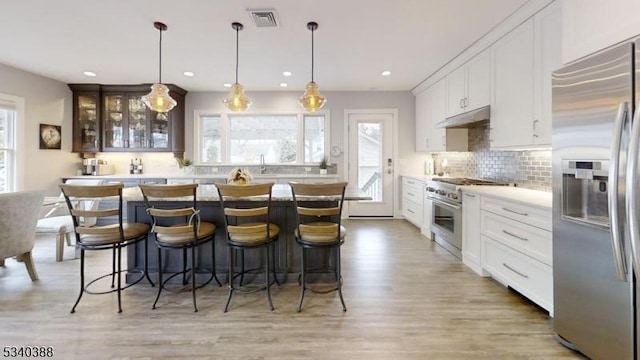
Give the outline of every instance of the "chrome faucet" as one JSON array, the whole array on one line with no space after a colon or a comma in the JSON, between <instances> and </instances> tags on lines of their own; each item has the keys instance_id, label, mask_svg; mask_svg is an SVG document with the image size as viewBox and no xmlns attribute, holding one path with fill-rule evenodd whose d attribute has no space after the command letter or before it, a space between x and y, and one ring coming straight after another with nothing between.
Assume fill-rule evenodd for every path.
<instances>
[{"instance_id":1,"label":"chrome faucet","mask_svg":"<svg viewBox=\"0 0 640 360\"><path fill-rule=\"evenodd\" d=\"M265 163L264 154L260 154L260 173L262 174L266 173L266 168Z\"/></svg>"}]
</instances>

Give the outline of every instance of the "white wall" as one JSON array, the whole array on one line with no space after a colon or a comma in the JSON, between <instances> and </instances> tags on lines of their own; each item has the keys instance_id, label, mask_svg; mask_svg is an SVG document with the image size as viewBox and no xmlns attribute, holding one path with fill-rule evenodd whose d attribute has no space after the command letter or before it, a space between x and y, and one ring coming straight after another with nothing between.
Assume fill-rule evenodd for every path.
<instances>
[{"instance_id":1,"label":"white wall","mask_svg":"<svg viewBox=\"0 0 640 360\"><path fill-rule=\"evenodd\" d=\"M323 110L329 110L331 122L330 126L331 146L337 145L345 150L347 138L344 125L344 109L398 109L398 134L394 134L394 139L397 143L398 152L396 160L395 184L399 183L399 174L415 173L417 169L423 169L424 154L415 153L415 98L410 91L382 92L369 91L365 92L338 92L322 91L323 95L327 98L327 102ZM192 158L194 153L193 128L195 111L209 110L214 113L228 111L222 102L227 92L199 92L186 94L186 155ZM246 92L253 101L253 105L247 112L290 111L299 111L300 107L297 101L302 94L301 90L296 92L287 91L261 92ZM337 164L338 173L341 179L346 180L347 176L344 172L344 154L336 158L332 157L329 162ZM400 186L395 186L394 206L396 214L400 214L399 208Z\"/></svg>"},{"instance_id":2,"label":"white wall","mask_svg":"<svg viewBox=\"0 0 640 360\"><path fill-rule=\"evenodd\" d=\"M49 195L57 195L59 191L57 184L62 176L67 176L75 173L80 159L78 155L71 153L72 129L72 93L65 83L60 82L4 65L0 64L0 92L25 99L25 111L24 136L17 141L23 142L19 148L22 152L20 155L23 160L23 173L19 175L17 186L18 190L46 189ZM41 124L62 125L62 150L39 150L39 125Z\"/></svg>"},{"instance_id":3,"label":"white wall","mask_svg":"<svg viewBox=\"0 0 640 360\"><path fill-rule=\"evenodd\" d=\"M564 64L634 36L640 35L640 0L562 0L563 34L563 53L562 57Z\"/></svg>"},{"instance_id":4,"label":"white wall","mask_svg":"<svg viewBox=\"0 0 640 360\"><path fill-rule=\"evenodd\" d=\"M398 173L406 172L416 166L421 166L424 156L415 152L415 98L410 91L377 92L373 91L361 92L338 92L322 91L323 95L327 98L327 102L323 110L329 110L331 120L330 127L331 145L338 145L345 150L346 144L346 135L344 131L344 109L398 109L398 134L394 137L398 143L399 154L396 162ZM193 158L193 128L195 111L209 110L214 113L228 112L222 101L227 94L226 92L195 92L186 94L186 156ZM294 92L289 91L257 92L246 92L253 101L253 105L247 112L262 113L272 111L299 111L300 107L297 101L303 91ZM331 163L336 163L340 176L344 178L343 170L344 154L336 158L331 158Z\"/></svg>"}]
</instances>

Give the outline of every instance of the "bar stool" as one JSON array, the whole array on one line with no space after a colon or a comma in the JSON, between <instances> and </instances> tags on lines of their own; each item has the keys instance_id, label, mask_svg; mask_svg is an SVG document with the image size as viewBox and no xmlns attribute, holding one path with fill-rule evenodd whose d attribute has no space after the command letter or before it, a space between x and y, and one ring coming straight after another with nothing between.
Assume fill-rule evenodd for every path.
<instances>
[{"instance_id":1,"label":"bar stool","mask_svg":"<svg viewBox=\"0 0 640 360\"><path fill-rule=\"evenodd\" d=\"M197 184L156 185L146 184L139 185L148 207L147 211L152 219L153 225L151 231L154 235L158 251L158 277L159 287L152 309L156 308L157 303L163 290L171 291L166 286L169 281L179 275L183 275L183 285L187 284L187 272L191 275L191 288L194 312L198 311L196 303L196 289L203 287L214 279L221 286L216 274L215 257L215 224L200 220L200 213L197 209ZM211 257L212 261L211 276L206 282L196 286L196 275L197 251L202 244L211 243ZM163 281L162 250L181 249L183 254L182 271L176 272ZM191 266L187 269L187 252L190 248ZM170 200L187 201L186 205L178 205Z\"/></svg>"},{"instance_id":2,"label":"bar stool","mask_svg":"<svg viewBox=\"0 0 640 360\"><path fill-rule=\"evenodd\" d=\"M266 289L270 310L274 310L270 290L271 285L269 268L273 260L270 255L270 248L278 238L280 230L278 226L270 222L271 194L273 183L245 185L216 184L224 216L229 258L229 289L228 298L223 312L227 312L230 301L234 291L251 292ZM252 249L264 249L264 266L265 286L252 289L242 284L244 274L250 270L244 270L244 261L242 261L242 268L239 273L234 274L235 263L234 256L237 251L241 252L242 259L244 260L244 251ZM238 286L234 284L235 280L239 275L240 279ZM274 282L278 282L273 269Z\"/></svg>"},{"instance_id":3,"label":"bar stool","mask_svg":"<svg viewBox=\"0 0 640 360\"><path fill-rule=\"evenodd\" d=\"M154 286L148 274L146 256L145 257L145 268L140 277L128 285L123 287L121 283L121 250L126 247L144 241L146 249L149 226L143 223L129 223L123 221L122 210L123 199L122 195L123 183L103 185L91 185L59 184L72 217L77 245L80 249L80 264L81 286L80 293L71 311L73 314L84 293L95 294L102 294L117 292L118 306L118 312L122 313L121 300L121 291L137 283L145 277ZM85 251L93 251L96 250L113 250L111 273L96 278L85 285ZM87 202L111 200L116 198L118 202L118 207L100 210L85 206ZM111 289L107 291L94 291L89 289L94 283L111 275ZM83 221L83 218L96 218L95 226ZM113 223L113 216L117 217L117 223ZM114 283L117 278L117 287Z\"/></svg>"},{"instance_id":4,"label":"bar stool","mask_svg":"<svg viewBox=\"0 0 640 360\"><path fill-rule=\"evenodd\" d=\"M300 280L301 292L297 312L301 311L306 289L316 293L327 293L338 291L343 311L347 310L344 301L342 291L341 258L340 249L345 240L346 228L341 225L341 216L347 182L342 182L322 184L306 184L290 182L296 215L296 228L294 232L296 241L302 248ZM327 249L335 253L335 266L334 270L335 282L335 287L323 290L309 286L306 279L308 271L307 266L307 253L308 249ZM336 201L338 206L332 206Z\"/></svg>"}]
</instances>

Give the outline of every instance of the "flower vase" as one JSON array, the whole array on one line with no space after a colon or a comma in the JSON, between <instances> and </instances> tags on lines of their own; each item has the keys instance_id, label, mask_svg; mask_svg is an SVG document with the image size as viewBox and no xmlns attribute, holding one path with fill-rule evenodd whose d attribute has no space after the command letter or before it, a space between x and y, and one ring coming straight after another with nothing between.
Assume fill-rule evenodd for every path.
<instances>
[{"instance_id":1,"label":"flower vase","mask_svg":"<svg viewBox=\"0 0 640 360\"><path fill-rule=\"evenodd\" d=\"M184 176L185 175L191 175L193 174L193 170L191 166L186 166L182 168Z\"/></svg>"}]
</instances>

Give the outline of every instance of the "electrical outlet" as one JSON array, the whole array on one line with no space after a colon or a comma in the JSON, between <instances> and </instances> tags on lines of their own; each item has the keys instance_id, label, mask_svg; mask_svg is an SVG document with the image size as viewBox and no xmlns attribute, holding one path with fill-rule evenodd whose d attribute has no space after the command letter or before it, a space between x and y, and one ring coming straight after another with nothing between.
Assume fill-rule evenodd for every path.
<instances>
[{"instance_id":1,"label":"electrical outlet","mask_svg":"<svg viewBox=\"0 0 640 360\"><path fill-rule=\"evenodd\" d=\"M212 173L218 173L219 170L218 167L212 167L211 170Z\"/></svg>"},{"instance_id":2,"label":"electrical outlet","mask_svg":"<svg viewBox=\"0 0 640 360\"><path fill-rule=\"evenodd\" d=\"M311 172L312 170L312 168L310 167L305 167L305 172Z\"/></svg>"}]
</instances>

